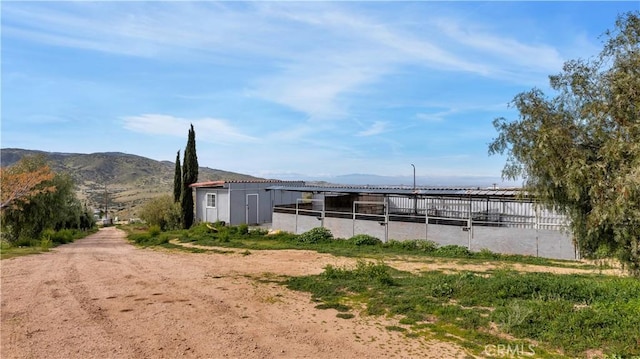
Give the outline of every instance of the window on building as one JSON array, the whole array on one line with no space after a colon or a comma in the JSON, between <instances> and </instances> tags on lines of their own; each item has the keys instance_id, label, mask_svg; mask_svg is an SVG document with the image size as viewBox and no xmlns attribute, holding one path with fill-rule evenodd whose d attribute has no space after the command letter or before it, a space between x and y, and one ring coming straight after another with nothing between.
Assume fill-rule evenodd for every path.
<instances>
[{"instance_id":1,"label":"window on building","mask_svg":"<svg viewBox=\"0 0 640 359\"><path fill-rule=\"evenodd\" d=\"M215 208L216 206L216 194L212 193L208 193L207 196L207 207Z\"/></svg>"}]
</instances>

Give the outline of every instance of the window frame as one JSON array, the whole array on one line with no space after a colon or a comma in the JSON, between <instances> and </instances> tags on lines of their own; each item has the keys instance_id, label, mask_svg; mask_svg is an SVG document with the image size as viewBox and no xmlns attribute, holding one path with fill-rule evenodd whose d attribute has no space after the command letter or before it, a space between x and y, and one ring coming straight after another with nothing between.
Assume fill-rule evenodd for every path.
<instances>
[{"instance_id":1,"label":"window frame","mask_svg":"<svg viewBox=\"0 0 640 359\"><path fill-rule=\"evenodd\" d=\"M217 194L215 193L207 193L206 196L206 204L205 202L206 208L216 208L217 200ZM210 198L213 198L213 206L210 205Z\"/></svg>"}]
</instances>

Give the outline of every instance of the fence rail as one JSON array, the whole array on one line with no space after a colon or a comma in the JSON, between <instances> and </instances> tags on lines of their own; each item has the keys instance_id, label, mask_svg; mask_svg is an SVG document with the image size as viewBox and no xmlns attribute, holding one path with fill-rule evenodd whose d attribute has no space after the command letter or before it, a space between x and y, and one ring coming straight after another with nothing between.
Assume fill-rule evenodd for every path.
<instances>
[{"instance_id":1,"label":"fence rail","mask_svg":"<svg viewBox=\"0 0 640 359\"><path fill-rule=\"evenodd\" d=\"M414 207L414 198L400 197L390 197L384 202L361 202L354 204L352 208L335 209L327 210L316 200L301 200L294 204L274 206L273 211L277 213L286 213L313 216L321 218L329 217L334 218L357 219L391 222L403 222L465 226L502 227L559 230L566 228L568 222L565 216L537 206L532 202L496 200L491 199L443 198L418 198Z\"/></svg>"}]
</instances>

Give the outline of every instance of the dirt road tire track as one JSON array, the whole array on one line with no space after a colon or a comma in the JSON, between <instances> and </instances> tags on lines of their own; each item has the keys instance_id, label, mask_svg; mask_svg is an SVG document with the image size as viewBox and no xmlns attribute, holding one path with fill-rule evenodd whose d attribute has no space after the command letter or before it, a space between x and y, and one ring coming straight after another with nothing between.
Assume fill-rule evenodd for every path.
<instances>
[{"instance_id":1,"label":"dirt road tire track","mask_svg":"<svg viewBox=\"0 0 640 359\"><path fill-rule=\"evenodd\" d=\"M316 310L308 294L290 291L278 284L261 282L254 279L267 273L279 275L295 275L319 273L327 263L344 264L351 260L305 251L279 251L274 254L238 255L176 253L135 248L125 241L124 233L114 228L106 228L93 235L45 254L3 260L1 264L2 277L1 298L1 358L169 358L180 357L205 358L428 358L465 357L465 353L451 344L404 338L402 334L386 330L380 320L370 317L347 320L336 318L334 310Z\"/></svg>"}]
</instances>

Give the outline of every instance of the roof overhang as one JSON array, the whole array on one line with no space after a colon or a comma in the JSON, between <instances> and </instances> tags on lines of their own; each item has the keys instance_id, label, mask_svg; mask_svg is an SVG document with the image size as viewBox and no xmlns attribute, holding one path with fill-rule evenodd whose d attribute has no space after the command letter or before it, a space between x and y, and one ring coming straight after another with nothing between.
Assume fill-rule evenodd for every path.
<instances>
[{"instance_id":1,"label":"roof overhang","mask_svg":"<svg viewBox=\"0 0 640 359\"><path fill-rule=\"evenodd\" d=\"M387 195L418 196L422 197L435 196L461 197L504 198L513 198L522 196L526 197L527 193L523 190L518 188L500 189L464 188L416 187L418 188L402 187L384 187L362 186L295 186L277 185L266 188L269 190L277 190L297 192L322 193L343 194L372 194Z\"/></svg>"},{"instance_id":2,"label":"roof overhang","mask_svg":"<svg viewBox=\"0 0 640 359\"><path fill-rule=\"evenodd\" d=\"M188 187L195 188L223 188L228 187L229 184L268 184L288 186L294 187L296 184L301 185L305 183L302 181L293 181L271 180L220 180L216 181L210 181L194 183Z\"/></svg>"}]
</instances>

